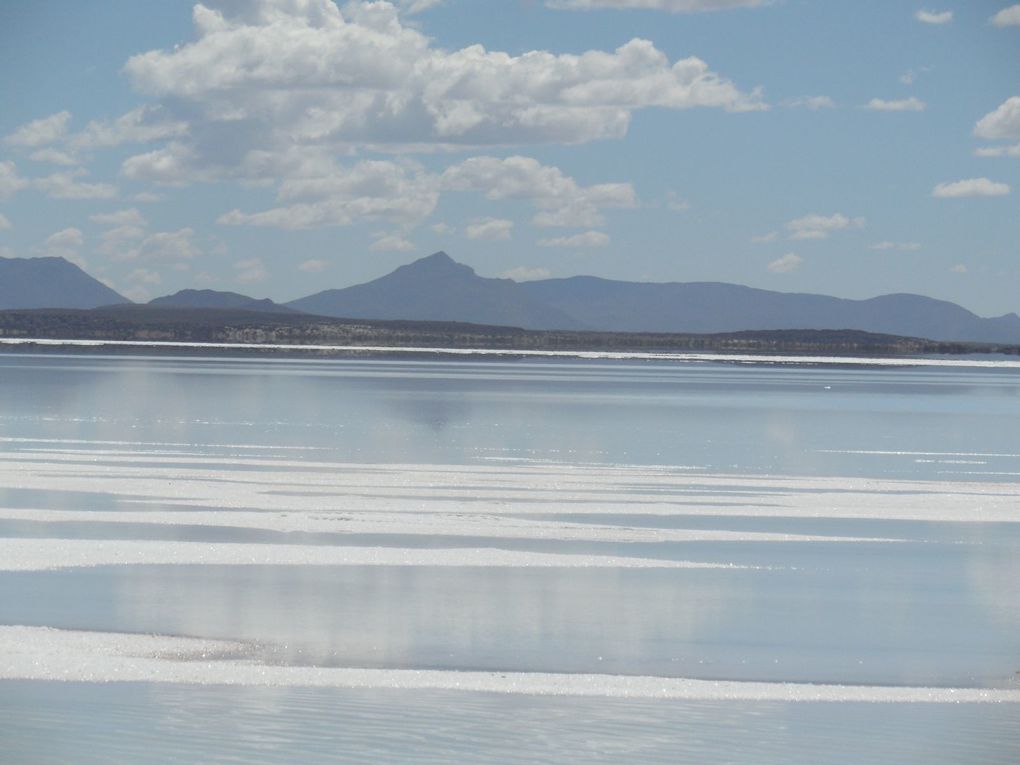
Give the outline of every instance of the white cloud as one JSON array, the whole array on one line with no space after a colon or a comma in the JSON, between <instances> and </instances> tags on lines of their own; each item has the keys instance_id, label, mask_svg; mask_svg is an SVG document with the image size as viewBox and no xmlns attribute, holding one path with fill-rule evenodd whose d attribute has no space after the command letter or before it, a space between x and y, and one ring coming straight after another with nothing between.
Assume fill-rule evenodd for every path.
<instances>
[{"instance_id":1,"label":"white cloud","mask_svg":"<svg viewBox=\"0 0 1020 765\"><path fill-rule=\"evenodd\" d=\"M1015 26L1020 26L1020 4L1016 4L1002 9L991 18L991 22L998 27Z\"/></svg>"},{"instance_id":2,"label":"white cloud","mask_svg":"<svg viewBox=\"0 0 1020 765\"><path fill-rule=\"evenodd\" d=\"M968 270L967 266L963 264L957 264L949 269L952 273L961 274L967 274Z\"/></svg>"},{"instance_id":3,"label":"white cloud","mask_svg":"<svg viewBox=\"0 0 1020 765\"><path fill-rule=\"evenodd\" d=\"M412 14L419 13L441 4L445 0L399 0L399 7L407 13Z\"/></svg>"},{"instance_id":4,"label":"white cloud","mask_svg":"<svg viewBox=\"0 0 1020 765\"><path fill-rule=\"evenodd\" d=\"M610 238L606 233L597 231L588 231L569 236L551 238L539 240L537 244L543 247L591 248L606 247L610 242Z\"/></svg>"},{"instance_id":5,"label":"white cloud","mask_svg":"<svg viewBox=\"0 0 1020 765\"><path fill-rule=\"evenodd\" d=\"M188 126L185 121L173 118L168 111L159 106L143 106L132 110L112 121L90 121L83 131L68 138L68 144L74 150L90 150L117 146L127 143L148 143L182 136L187 133Z\"/></svg>"},{"instance_id":6,"label":"white cloud","mask_svg":"<svg viewBox=\"0 0 1020 765\"><path fill-rule=\"evenodd\" d=\"M87 183L76 180L86 174L85 169L77 169L53 174L31 180L31 186L41 191L51 198L66 200L107 199L117 196L117 188L107 183Z\"/></svg>"},{"instance_id":7,"label":"white cloud","mask_svg":"<svg viewBox=\"0 0 1020 765\"><path fill-rule=\"evenodd\" d=\"M829 216L825 216L817 214L811 214L788 222L784 227L791 233L789 238L798 240L811 239L826 239L834 232L851 228L862 228L867 221L861 217L851 218L840 213Z\"/></svg>"},{"instance_id":8,"label":"white cloud","mask_svg":"<svg viewBox=\"0 0 1020 765\"><path fill-rule=\"evenodd\" d=\"M945 25L953 20L953 11L934 11L921 9L915 13L915 18L924 23L934 25Z\"/></svg>"},{"instance_id":9,"label":"white cloud","mask_svg":"<svg viewBox=\"0 0 1020 765\"><path fill-rule=\"evenodd\" d=\"M326 261L319 259L310 259L302 262L297 266L299 270L306 273L322 273L330 266Z\"/></svg>"},{"instance_id":10,"label":"white cloud","mask_svg":"<svg viewBox=\"0 0 1020 765\"><path fill-rule=\"evenodd\" d=\"M141 268L136 268L126 278L127 281L135 284L142 284L157 285L162 282L161 275L157 272L149 269Z\"/></svg>"},{"instance_id":11,"label":"white cloud","mask_svg":"<svg viewBox=\"0 0 1020 765\"><path fill-rule=\"evenodd\" d=\"M514 280L519 282L546 279L550 277L551 273L548 269L540 267L532 268L521 266L500 273L500 277Z\"/></svg>"},{"instance_id":12,"label":"white cloud","mask_svg":"<svg viewBox=\"0 0 1020 765\"><path fill-rule=\"evenodd\" d=\"M74 227L69 227L50 235L36 251L42 257L60 257L83 268L87 267L84 259L80 256L78 251L84 244L84 235L80 230Z\"/></svg>"},{"instance_id":13,"label":"white cloud","mask_svg":"<svg viewBox=\"0 0 1020 765\"><path fill-rule=\"evenodd\" d=\"M389 234L381 232L376 235L375 241L370 245L369 250L376 252L409 252L415 249L414 244L399 234Z\"/></svg>"},{"instance_id":14,"label":"white cloud","mask_svg":"<svg viewBox=\"0 0 1020 765\"><path fill-rule=\"evenodd\" d=\"M871 99L865 107L867 109L877 111L897 112L908 111L913 111L917 112L922 111L926 108L926 103L913 96L905 99L895 100L885 100L877 98Z\"/></svg>"},{"instance_id":15,"label":"white cloud","mask_svg":"<svg viewBox=\"0 0 1020 765\"><path fill-rule=\"evenodd\" d=\"M284 146L460 146L574 143L624 136L634 110L651 107L678 109L704 107L738 111L765 109L758 92L745 92L694 57L672 61L649 41L634 39L614 51L589 51L579 55L532 51L516 56L475 45L454 52L435 47L420 31L402 23L396 8L386 3L349 2L342 11L330 0L303 0L299 2L232 3L227 10L213 10L199 3L194 10L195 41L164 51L152 51L130 58L124 69L136 89L156 100L164 125L188 124L176 157L196 172L210 165L242 162L248 151L280 151ZM223 139L224 126L230 126L231 141Z\"/></svg>"},{"instance_id":16,"label":"white cloud","mask_svg":"<svg viewBox=\"0 0 1020 765\"><path fill-rule=\"evenodd\" d=\"M1014 96L1007 99L993 111L987 114L976 123L974 130L974 134L979 137L989 139L1001 139L1020 138L1020 96Z\"/></svg>"},{"instance_id":17,"label":"white cloud","mask_svg":"<svg viewBox=\"0 0 1020 765\"><path fill-rule=\"evenodd\" d=\"M474 221L465 227L465 236L471 240L505 241L510 239L514 225L512 220L487 218Z\"/></svg>"},{"instance_id":18,"label":"white cloud","mask_svg":"<svg viewBox=\"0 0 1020 765\"><path fill-rule=\"evenodd\" d=\"M982 147L975 150L975 155L981 157L1020 157L1020 143L1008 146Z\"/></svg>"},{"instance_id":19,"label":"white cloud","mask_svg":"<svg viewBox=\"0 0 1020 765\"><path fill-rule=\"evenodd\" d=\"M823 109L834 109L836 105L832 97L821 95L819 96L807 96L785 101L783 105L794 108L805 108L813 111L817 111Z\"/></svg>"},{"instance_id":20,"label":"white cloud","mask_svg":"<svg viewBox=\"0 0 1020 765\"><path fill-rule=\"evenodd\" d=\"M612 183L583 187L556 167L542 164L532 158L517 155L502 159L494 157L483 156L471 158L447 169L442 176L442 186L445 190L482 192L490 200L526 200L539 209L532 222L540 226L580 227L604 225L601 209L618 208L633 208L636 204L636 195L630 183Z\"/></svg>"},{"instance_id":21,"label":"white cloud","mask_svg":"<svg viewBox=\"0 0 1020 765\"><path fill-rule=\"evenodd\" d=\"M751 237L750 241L757 244L762 243L768 243L778 240L779 234L777 231L771 231L762 235L756 235Z\"/></svg>"},{"instance_id":22,"label":"white cloud","mask_svg":"<svg viewBox=\"0 0 1020 765\"><path fill-rule=\"evenodd\" d=\"M181 262L195 258L202 254L193 241L194 232L190 227L168 232L158 232L149 234L139 225L126 224L119 226L104 233L98 251L119 261L146 260L176 261L175 265L180 266Z\"/></svg>"},{"instance_id":23,"label":"white cloud","mask_svg":"<svg viewBox=\"0 0 1020 765\"><path fill-rule=\"evenodd\" d=\"M1004 183L992 181L984 177L941 183L935 186L932 192L932 196L942 198L953 198L995 196L1006 195L1010 193L1010 187Z\"/></svg>"},{"instance_id":24,"label":"white cloud","mask_svg":"<svg viewBox=\"0 0 1020 765\"><path fill-rule=\"evenodd\" d=\"M666 208L675 212L684 212L689 211L691 207L690 203L675 192L671 190L666 193Z\"/></svg>"},{"instance_id":25,"label":"white cloud","mask_svg":"<svg viewBox=\"0 0 1020 765\"><path fill-rule=\"evenodd\" d=\"M431 230L436 234L440 236L448 236L454 234L456 230L455 228L444 222L440 222L432 225Z\"/></svg>"},{"instance_id":26,"label":"white cloud","mask_svg":"<svg viewBox=\"0 0 1020 765\"><path fill-rule=\"evenodd\" d=\"M9 230L13 228L13 227L10 221L4 214L0 213L0 230Z\"/></svg>"},{"instance_id":27,"label":"white cloud","mask_svg":"<svg viewBox=\"0 0 1020 765\"><path fill-rule=\"evenodd\" d=\"M547 0L546 5L552 8L567 10L588 10L602 8L625 9L650 9L667 11L677 13L690 13L714 11L744 7L758 7L766 4L769 0Z\"/></svg>"},{"instance_id":28,"label":"white cloud","mask_svg":"<svg viewBox=\"0 0 1020 765\"><path fill-rule=\"evenodd\" d=\"M908 251L920 251L921 245L915 242L907 242L897 243L889 241L883 241L870 246L869 249L877 251L889 251L893 250Z\"/></svg>"},{"instance_id":29,"label":"white cloud","mask_svg":"<svg viewBox=\"0 0 1020 765\"><path fill-rule=\"evenodd\" d=\"M229 225L273 226L288 229L300 229L324 226L344 226L363 221L384 221L405 226L416 225L429 216L435 208L439 197L438 177L427 173L417 163L365 160L349 168L330 166L319 168L319 175L289 178L281 184L277 196L280 201L291 203L261 212L249 213L233 210L219 217L218 223Z\"/></svg>"},{"instance_id":30,"label":"white cloud","mask_svg":"<svg viewBox=\"0 0 1020 765\"><path fill-rule=\"evenodd\" d=\"M235 275L235 279L242 284L247 284L265 281L268 277L268 273L260 257L236 261L233 265Z\"/></svg>"},{"instance_id":31,"label":"white cloud","mask_svg":"<svg viewBox=\"0 0 1020 765\"><path fill-rule=\"evenodd\" d=\"M152 298L152 294L147 288L140 284L136 284L120 291L120 293L134 303L147 303ZM110 283L107 286L113 287Z\"/></svg>"},{"instance_id":32,"label":"white cloud","mask_svg":"<svg viewBox=\"0 0 1020 765\"><path fill-rule=\"evenodd\" d=\"M66 135L67 126L72 114L66 110L43 118L32 121L21 126L3 139L6 144L23 147L39 147L60 140Z\"/></svg>"},{"instance_id":33,"label":"white cloud","mask_svg":"<svg viewBox=\"0 0 1020 765\"><path fill-rule=\"evenodd\" d=\"M90 221L103 225L120 226L142 226L146 225L146 221L144 217L136 208L130 208L111 212L94 214L89 216Z\"/></svg>"},{"instance_id":34,"label":"white cloud","mask_svg":"<svg viewBox=\"0 0 1020 765\"><path fill-rule=\"evenodd\" d=\"M44 148L36 151L29 155L30 159L37 162L53 164L65 166L74 166L78 164L77 159L65 152L54 148Z\"/></svg>"},{"instance_id":35,"label":"white cloud","mask_svg":"<svg viewBox=\"0 0 1020 765\"><path fill-rule=\"evenodd\" d=\"M0 161L0 201L5 200L12 196L20 190L30 185L29 181L23 178L18 175L15 163L10 161Z\"/></svg>"},{"instance_id":36,"label":"white cloud","mask_svg":"<svg viewBox=\"0 0 1020 765\"><path fill-rule=\"evenodd\" d=\"M768 270L774 273L787 273L795 271L801 266L803 259L794 253L788 253L769 263Z\"/></svg>"}]
</instances>

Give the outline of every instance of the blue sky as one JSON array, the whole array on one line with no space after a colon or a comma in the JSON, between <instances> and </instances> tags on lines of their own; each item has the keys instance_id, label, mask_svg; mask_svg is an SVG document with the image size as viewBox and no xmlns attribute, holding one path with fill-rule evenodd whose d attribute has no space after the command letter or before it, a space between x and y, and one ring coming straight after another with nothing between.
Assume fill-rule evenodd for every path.
<instances>
[{"instance_id":1,"label":"blue sky","mask_svg":"<svg viewBox=\"0 0 1020 765\"><path fill-rule=\"evenodd\" d=\"M484 275L524 279L585 273L636 281L721 281L858 298L905 290L953 300L985 316L1020 310L1020 6L1001 0L921 4L896 0L504 0L407 0L395 4L320 0L219 0L149 3L12 0L0 8L0 256L65 255L128 296L139 301L187 287L210 287L287 300L329 287L360 283L441 248Z\"/></svg>"}]
</instances>

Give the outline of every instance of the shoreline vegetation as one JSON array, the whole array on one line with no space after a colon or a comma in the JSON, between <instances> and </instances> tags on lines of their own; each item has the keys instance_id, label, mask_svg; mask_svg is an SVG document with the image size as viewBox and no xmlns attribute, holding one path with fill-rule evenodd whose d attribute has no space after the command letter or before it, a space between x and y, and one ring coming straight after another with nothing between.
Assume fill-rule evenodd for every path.
<instances>
[{"instance_id":1,"label":"shoreline vegetation","mask_svg":"<svg viewBox=\"0 0 1020 765\"><path fill-rule=\"evenodd\" d=\"M356 346L366 347L366 352L379 353L379 348L398 349L444 348L469 350L650 353L709 353L856 356L891 358L922 356L996 355L1020 356L1020 345L933 340L848 330L781 329L706 334L684 333L648 333L539 330L450 322L341 319L302 314L269 314L250 311L115 306L91 310L41 309L0 311L0 339L235 344L251 347L229 349L233 352L295 353L319 356L347 356L357 352ZM0 345L5 350L53 350L53 346L23 342L16 345ZM97 346L93 349L107 352L116 346Z\"/></svg>"}]
</instances>

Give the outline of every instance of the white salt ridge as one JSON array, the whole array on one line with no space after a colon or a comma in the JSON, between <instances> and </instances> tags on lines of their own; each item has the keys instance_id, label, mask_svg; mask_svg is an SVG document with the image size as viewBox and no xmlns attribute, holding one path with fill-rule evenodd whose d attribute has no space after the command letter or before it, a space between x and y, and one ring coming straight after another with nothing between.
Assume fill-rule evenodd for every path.
<instances>
[{"instance_id":1,"label":"white salt ridge","mask_svg":"<svg viewBox=\"0 0 1020 765\"><path fill-rule=\"evenodd\" d=\"M441 516L412 513L348 513L333 515L284 512L204 511L78 511L9 508L0 508L0 520L51 523L73 522L80 523L143 524L159 526L193 526L292 532L415 536L420 535L503 539L630 543L686 542L872 542L893 543L905 541L901 539L716 530L638 528L552 521L533 521L511 517L485 516L451 519Z\"/></svg>"},{"instance_id":2,"label":"white salt ridge","mask_svg":"<svg viewBox=\"0 0 1020 765\"><path fill-rule=\"evenodd\" d=\"M444 515L454 524L458 519L527 514L549 516L565 514L735 516L987 522L1020 522L1020 483L771 476L732 475L624 465L571 466L563 465L442 465L341 463L263 458L195 458L193 467L184 456L165 466L165 457L127 454L99 456L87 449L40 455L22 452L0 453L0 485L12 489L99 493L119 500L123 507L167 503L187 507L292 513Z\"/></svg>"},{"instance_id":3,"label":"white salt ridge","mask_svg":"<svg viewBox=\"0 0 1020 765\"><path fill-rule=\"evenodd\" d=\"M118 347L241 350L248 349L291 351L299 350L314 351L388 353L458 356L601 359L610 360L654 360L688 362L728 362L766 364L883 366L892 367L1020 368L1020 361L996 360L909 358L886 358L700 353L669 353L582 351L549 351L514 349L477 349L426 347L266 344L171 342L163 341L75 340L16 338L0 338L0 344L16 346L23 345L70 347Z\"/></svg>"},{"instance_id":4,"label":"white salt ridge","mask_svg":"<svg viewBox=\"0 0 1020 765\"><path fill-rule=\"evenodd\" d=\"M864 686L704 680L645 676L503 672L486 672L293 666L265 664L250 658L254 646L237 642L133 634L67 631L41 627L0 626L0 679L39 680L81 682L145 682L217 685L435 690L553 696L772 702L971 703L1020 703L1020 690L1002 689Z\"/></svg>"},{"instance_id":5,"label":"white salt ridge","mask_svg":"<svg viewBox=\"0 0 1020 765\"><path fill-rule=\"evenodd\" d=\"M220 543L139 540L135 541L28 538L1 538L0 543L0 571L37 571L115 565L147 565L374 566L416 566L510 568L661 568L737 569L746 567L734 565L615 556L582 555L513 551L490 548L423 549L388 547L369 547Z\"/></svg>"}]
</instances>

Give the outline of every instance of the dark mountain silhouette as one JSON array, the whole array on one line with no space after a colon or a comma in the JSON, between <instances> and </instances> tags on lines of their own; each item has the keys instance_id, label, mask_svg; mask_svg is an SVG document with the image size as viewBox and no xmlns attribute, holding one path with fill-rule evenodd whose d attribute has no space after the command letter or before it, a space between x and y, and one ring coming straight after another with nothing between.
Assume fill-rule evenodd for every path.
<instances>
[{"instance_id":1,"label":"dark mountain silhouette","mask_svg":"<svg viewBox=\"0 0 1020 765\"><path fill-rule=\"evenodd\" d=\"M277 313L293 313L295 309L278 304L269 299L257 299L241 294L227 291L185 289L173 294L156 298L149 302L148 306L167 308L222 309Z\"/></svg>"},{"instance_id":2,"label":"dark mountain silhouette","mask_svg":"<svg viewBox=\"0 0 1020 765\"><path fill-rule=\"evenodd\" d=\"M509 325L523 328L628 332L719 333L749 330L812 329L856 330L938 340L1013 343L1020 343L1020 318L1015 313L986 320L953 303L911 294L891 294L865 300L850 300L821 295L777 292L724 283L649 283L617 281L585 276L518 283L511 280L484 278L440 252L402 267L376 281L343 289L330 290L286 304L299 310L327 316L351 318L437 320Z\"/></svg>"},{"instance_id":3,"label":"dark mountain silhouette","mask_svg":"<svg viewBox=\"0 0 1020 765\"><path fill-rule=\"evenodd\" d=\"M87 309L107 305L130 302L124 297L87 274L82 269L63 258L55 257L31 258L0 258L0 309L45 308L74 308Z\"/></svg>"},{"instance_id":4,"label":"dark mountain silhouette","mask_svg":"<svg viewBox=\"0 0 1020 765\"><path fill-rule=\"evenodd\" d=\"M470 267L455 262L445 253L439 252L397 269L388 275L367 283L343 289L331 289L285 304L304 312L325 316L347 318L401 319L424 321L451 321L493 325L505 325L531 329L582 329L583 325L559 310L529 296L512 280L479 277Z\"/></svg>"},{"instance_id":5,"label":"dark mountain silhouette","mask_svg":"<svg viewBox=\"0 0 1020 765\"><path fill-rule=\"evenodd\" d=\"M519 285L527 295L566 314L591 329L639 332L681 332L712 333L748 330L805 329L849 329L932 339L1020 343L1020 317L1014 314L986 320L953 303L913 294L891 294L864 300L852 300L812 294L776 292L723 283L634 283L581 276L523 283Z\"/></svg>"}]
</instances>

